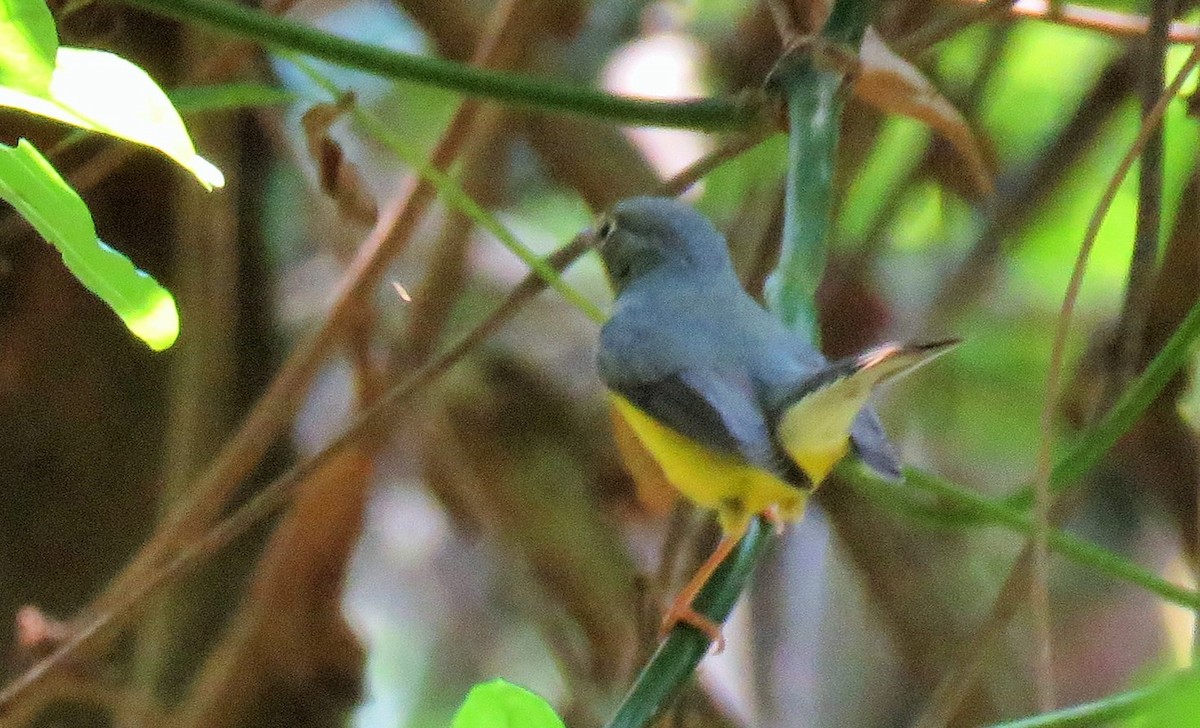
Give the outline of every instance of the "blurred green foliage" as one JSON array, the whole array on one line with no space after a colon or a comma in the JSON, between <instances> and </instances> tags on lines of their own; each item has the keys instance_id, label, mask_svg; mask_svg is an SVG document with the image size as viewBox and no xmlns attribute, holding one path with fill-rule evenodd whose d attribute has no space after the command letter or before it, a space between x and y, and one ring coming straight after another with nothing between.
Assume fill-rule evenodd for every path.
<instances>
[{"instance_id":1,"label":"blurred green foliage","mask_svg":"<svg viewBox=\"0 0 1200 728\"><path fill-rule=\"evenodd\" d=\"M537 695L516 685L499 679L480 684L472 689L454 719L451 728L564 728L563 724L548 704Z\"/></svg>"}]
</instances>

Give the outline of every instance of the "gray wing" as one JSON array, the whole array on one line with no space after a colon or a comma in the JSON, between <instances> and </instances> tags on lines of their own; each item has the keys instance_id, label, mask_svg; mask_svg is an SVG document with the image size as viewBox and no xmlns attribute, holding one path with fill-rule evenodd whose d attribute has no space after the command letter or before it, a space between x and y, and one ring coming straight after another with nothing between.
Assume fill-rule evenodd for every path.
<instances>
[{"instance_id":1,"label":"gray wing","mask_svg":"<svg viewBox=\"0 0 1200 728\"><path fill-rule=\"evenodd\" d=\"M851 433L853 448L862 461L878 474L889 480L898 481L902 479L901 467L897 456L885 433L874 409L869 406L857 415Z\"/></svg>"},{"instance_id":2,"label":"gray wing","mask_svg":"<svg viewBox=\"0 0 1200 728\"><path fill-rule=\"evenodd\" d=\"M687 368L673 361L669 344L661 341L619 339L610 331L603 331L598 363L601 378L609 388L663 424L714 451L739 457L772 472L779 471L780 460L771 438L765 414L758 406L752 379L744 372L732 367L726 370Z\"/></svg>"},{"instance_id":3,"label":"gray wing","mask_svg":"<svg viewBox=\"0 0 1200 728\"><path fill-rule=\"evenodd\" d=\"M764 354L768 358L760 361L758 369L767 376L765 382L773 408L778 410L795 396L797 377L801 376L810 379L821 376L831 365L818 350L801 337L786 331L773 320L761 322L760 326L771 329L770 344L758 347L764 352L787 351L790 356L787 366L780 364L776 356ZM854 453L873 470L886 479L901 480L901 465L873 408L868 405L856 418L851 431L851 442Z\"/></svg>"}]
</instances>

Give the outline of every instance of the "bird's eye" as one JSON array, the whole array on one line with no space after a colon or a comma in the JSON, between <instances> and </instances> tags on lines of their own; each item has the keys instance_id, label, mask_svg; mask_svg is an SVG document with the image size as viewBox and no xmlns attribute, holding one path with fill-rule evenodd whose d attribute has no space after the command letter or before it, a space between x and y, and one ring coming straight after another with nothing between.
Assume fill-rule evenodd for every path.
<instances>
[{"instance_id":1,"label":"bird's eye","mask_svg":"<svg viewBox=\"0 0 1200 728\"><path fill-rule=\"evenodd\" d=\"M605 218L600 224L597 229L596 234L597 239L601 242L606 241L614 231L616 226L615 221L611 218Z\"/></svg>"}]
</instances>

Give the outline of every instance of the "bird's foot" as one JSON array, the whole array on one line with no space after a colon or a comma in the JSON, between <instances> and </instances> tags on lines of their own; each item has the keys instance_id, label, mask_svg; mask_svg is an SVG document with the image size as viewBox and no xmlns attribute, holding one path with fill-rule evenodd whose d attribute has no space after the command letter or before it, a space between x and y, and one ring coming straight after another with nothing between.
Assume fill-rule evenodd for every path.
<instances>
[{"instance_id":1,"label":"bird's foot","mask_svg":"<svg viewBox=\"0 0 1200 728\"><path fill-rule=\"evenodd\" d=\"M666 612L660 627L659 636L660 640L665 639L672 630L680 623L686 624L698 630L708 637L714 646L713 655L719 655L725 650L725 641L721 625L698 612L689 605L675 603Z\"/></svg>"},{"instance_id":2,"label":"bird's foot","mask_svg":"<svg viewBox=\"0 0 1200 728\"><path fill-rule=\"evenodd\" d=\"M779 507L773 505L762 511L761 515L774 529L777 536L781 536L784 532L788 522L783 517L780 512Z\"/></svg>"}]
</instances>

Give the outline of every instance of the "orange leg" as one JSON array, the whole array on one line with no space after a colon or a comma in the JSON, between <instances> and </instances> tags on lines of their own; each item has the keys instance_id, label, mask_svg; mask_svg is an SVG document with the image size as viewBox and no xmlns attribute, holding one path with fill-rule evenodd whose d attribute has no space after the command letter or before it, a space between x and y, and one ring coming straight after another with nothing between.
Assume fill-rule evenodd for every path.
<instances>
[{"instance_id":1,"label":"orange leg","mask_svg":"<svg viewBox=\"0 0 1200 728\"><path fill-rule=\"evenodd\" d=\"M743 527L735 532L726 532L713 552L679 593L665 614L660 629L660 639L664 638L678 623L685 623L704 633L715 645L715 655L724 651L725 642L721 629L721 625L699 613L692 607L692 602L720 565L740 540L747 528Z\"/></svg>"}]
</instances>

